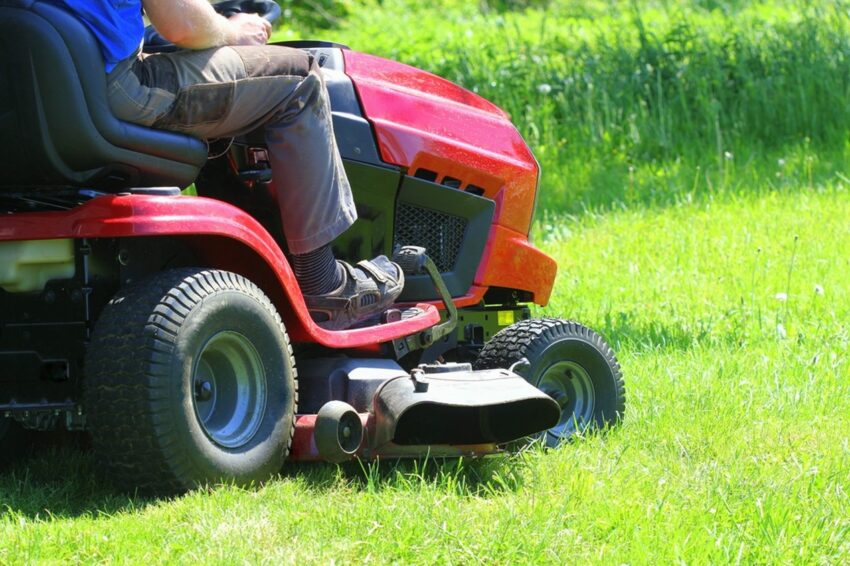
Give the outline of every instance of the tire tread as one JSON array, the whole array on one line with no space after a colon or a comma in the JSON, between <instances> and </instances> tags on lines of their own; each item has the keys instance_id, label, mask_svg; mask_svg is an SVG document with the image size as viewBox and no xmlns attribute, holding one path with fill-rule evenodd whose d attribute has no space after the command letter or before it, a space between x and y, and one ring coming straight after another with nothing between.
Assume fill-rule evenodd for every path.
<instances>
[{"instance_id":1,"label":"tire tread","mask_svg":"<svg viewBox=\"0 0 850 566\"><path fill-rule=\"evenodd\" d=\"M253 298L274 316L284 338L293 371L293 403L297 405L298 384L291 344L276 309L262 291L246 279L233 273L224 278L219 271L196 268L184 268L163 272L121 290L104 310L96 325L87 355L84 396L94 449L109 479L120 489L173 494L195 486L186 479L192 477L191 463L174 434L166 426L171 378L167 375L168 359L175 347L176 331L195 307L211 294L223 290L238 290ZM284 457L289 451L294 431L294 418L292 420Z\"/></svg>"},{"instance_id":2,"label":"tire tread","mask_svg":"<svg viewBox=\"0 0 850 566\"><path fill-rule=\"evenodd\" d=\"M606 416L606 421L610 424L614 424L622 418L625 407L626 393L625 384L620 365L613 350L603 337L588 327L576 321L557 318L539 318L520 321L500 331L486 344L473 364L475 370L500 368L507 369L523 358L531 359L544 344L566 337L579 338L596 348L606 360L613 372L615 393L618 408L616 416Z\"/></svg>"}]
</instances>

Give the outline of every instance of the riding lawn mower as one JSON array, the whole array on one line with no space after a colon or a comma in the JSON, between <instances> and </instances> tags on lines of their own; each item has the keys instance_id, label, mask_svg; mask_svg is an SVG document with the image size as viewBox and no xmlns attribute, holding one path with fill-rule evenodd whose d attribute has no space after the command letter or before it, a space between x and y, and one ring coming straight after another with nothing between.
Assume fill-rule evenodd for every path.
<instances>
[{"instance_id":1,"label":"riding lawn mower","mask_svg":"<svg viewBox=\"0 0 850 566\"><path fill-rule=\"evenodd\" d=\"M87 431L99 470L119 488L173 493L218 481L261 482L277 474L286 460L340 462L356 459L486 456L499 453L515 440L532 437L549 446L616 423L624 412L624 382L613 351L598 334L571 320L531 318L530 304L546 305L556 277L556 263L529 243L540 167L507 115L493 104L445 80L415 68L324 42L287 42L288 46L309 50L320 62L331 99L335 134L355 196L360 220L333 244L337 257L350 261L382 254L395 258L406 274L400 302L377 318L345 331L326 331L312 320L289 264L262 136L207 141L118 121L109 110L101 53L93 36L72 15L44 0L0 0L0 447L0 461L12 461L26 436L56 430ZM280 9L271 0L236 0L215 4L222 14L251 10L274 20ZM146 51L174 49L150 30Z\"/></svg>"}]
</instances>

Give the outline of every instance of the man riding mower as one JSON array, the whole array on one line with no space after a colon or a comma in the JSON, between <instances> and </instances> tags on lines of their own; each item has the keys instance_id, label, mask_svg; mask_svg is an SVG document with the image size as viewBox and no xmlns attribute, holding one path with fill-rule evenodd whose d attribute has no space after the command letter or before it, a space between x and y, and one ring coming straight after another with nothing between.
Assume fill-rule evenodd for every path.
<instances>
[{"instance_id":1,"label":"man riding mower","mask_svg":"<svg viewBox=\"0 0 850 566\"><path fill-rule=\"evenodd\" d=\"M0 450L8 456L23 434L60 428L90 431L95 455L111 482L126 488L170 493L221 480L248 483L272 477L286 459L340 462L352 458L486 455L519 438L537 435L550 447L583 431L616 423L624 409L623 380L614 354L600 336L573 321L530 318L529 302L546 305L555 280L556 263L529 243L540 167L506 115L494 105L442 79L404 65L321 42L180 51L149 29L145 49L160 53L112 59L100 29L65 0L0 0L0 374ZM252 11L272 19L281 13L274 1L246 0L215 3L218 12L268 29L243 13ZM153 1L144 2L152 22L167 28ZM197 196L180 193L193 182ZM209 47L181 38L188 47Z\"/></svg>"}]
</instances>

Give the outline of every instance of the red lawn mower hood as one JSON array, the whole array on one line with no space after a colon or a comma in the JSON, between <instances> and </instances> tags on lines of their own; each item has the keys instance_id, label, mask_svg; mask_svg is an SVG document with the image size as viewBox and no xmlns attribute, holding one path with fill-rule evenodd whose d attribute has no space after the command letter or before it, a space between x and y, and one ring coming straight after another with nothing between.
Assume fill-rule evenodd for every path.
<instances>
[{"instance_id":1,"label":"red lawn mower hood","mask_svg":"<svg viewBox=\"0 0 850 566\"><path fill-rule=\"evenodd\" d=\"M529 244L528 238L533 218L539 174L539 166L531 151L505 112L485 99L433 74L396 62L344 49L345 72L352 80L365 116L374 130L382 161L405 168L408 174L483 196L494 201L496 206L487 246L473 283L483 288L498 287L531 291L535 304L546 305L558 270L555 261Z\"/></svg>"},{"instance_id":2,"label":"red lawn mower hood","mask_svg":"<svg viewBox=\"0 0 850 566\"><path fill-rule=\"evenodd\" d=\"M506 113L485 99L433 74L403 64L344 49L345 73L351 78L361 102L364 114L374 128L382 159L386 162L406 168L411 175L421 171L441 184L446 177L459 181L461 190L471 187L483 190L483 195L498 202L496 223L527 235L531 222L539 169L535 158Z\"/></svg>"}]
</instances>

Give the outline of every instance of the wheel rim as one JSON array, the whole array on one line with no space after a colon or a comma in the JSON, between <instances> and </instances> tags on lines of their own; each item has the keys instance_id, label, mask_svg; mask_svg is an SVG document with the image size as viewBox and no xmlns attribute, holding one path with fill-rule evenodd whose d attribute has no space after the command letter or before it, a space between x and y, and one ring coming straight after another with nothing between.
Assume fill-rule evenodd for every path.
<instances>
[{"instance_id":1,"label":"wheel rim","mask_svg":"<svg viewBox=\"0 0 850 566\"><path fill-rule=\"evenodd\" d=\"M259 355L250 341L242 335L235 332L226 331L216 334L203 347L194 368L193 375L193 402L197 419L205 434L218 445L228 448L237 448L247 444L256 433L263 419L268 393L264 368Z\"/></svg>"},{"instance_id":2,"label":"wheel rim","mask_svg":"<svg viewBox=\"0 0 850 566\"><path fill-rule=\"evenodd\" d=\"M551 435L560 439L567 438L585 429L593 422L596 403L596 396L592 381L587 371L580 365L574 362L562 361L546 367L538 382L538 388L556 401L561 408L561 417L558 424L546 432Z\"/></svg>"}]
</instances>

